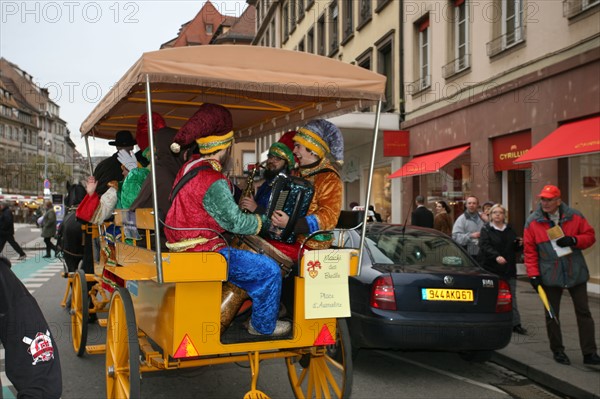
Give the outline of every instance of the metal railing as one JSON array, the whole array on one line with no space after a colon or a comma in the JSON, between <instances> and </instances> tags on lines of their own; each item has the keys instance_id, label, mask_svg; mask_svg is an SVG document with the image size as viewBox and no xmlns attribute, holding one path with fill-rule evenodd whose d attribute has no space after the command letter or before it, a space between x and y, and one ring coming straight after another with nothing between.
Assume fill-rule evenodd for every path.
<instances>
[{"instance_id":1,"label":"metal railing","mask_svg":"<svg viewBox=\"0 0 600 399\"><path fill-rule=\"evenodd\" d=\"M516 27L513 31L506 34L498 37L491 41L487 43L487 54L490 58L516 45L525 41L525 28L522 26Z\"/></svg>"}]
</instances>

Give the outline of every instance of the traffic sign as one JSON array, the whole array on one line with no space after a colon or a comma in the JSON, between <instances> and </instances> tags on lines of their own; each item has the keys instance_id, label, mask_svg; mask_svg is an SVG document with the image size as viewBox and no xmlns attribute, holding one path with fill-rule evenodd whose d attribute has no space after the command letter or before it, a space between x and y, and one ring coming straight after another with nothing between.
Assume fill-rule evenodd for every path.
<instances>
[{"instance_id":1,"label":"traffic sign","mask_svg":"<svg viewBox=\"0 0 600 399\"><path fill-rule=\"evenodd\" d=\"M44 187L45 189L49 189L51 188L51 184L49 180L50 179L45 179L44 182Z\"/></svg>"}]
</instances>

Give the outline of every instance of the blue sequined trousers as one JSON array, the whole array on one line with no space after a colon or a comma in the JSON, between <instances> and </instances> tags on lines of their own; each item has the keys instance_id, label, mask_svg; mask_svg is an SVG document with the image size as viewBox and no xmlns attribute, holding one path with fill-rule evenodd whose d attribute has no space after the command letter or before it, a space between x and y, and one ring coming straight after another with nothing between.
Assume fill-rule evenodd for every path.
<instances>
[{"instance_id":1,"label":"blue sequined trousers","mask_svg":"<svg viewBox=\"0 0 600 399\"><path fill-rule=\"evenodd\" d=\"M225 248L219 251L228 260L228 281L245 290L253 301L251 321L253 328L262 334L272 334L275 328L280 305L282 280L280 268L274 260L264 255L258 254L245 250L230 248Z\"/></svg>"}]
</instances>

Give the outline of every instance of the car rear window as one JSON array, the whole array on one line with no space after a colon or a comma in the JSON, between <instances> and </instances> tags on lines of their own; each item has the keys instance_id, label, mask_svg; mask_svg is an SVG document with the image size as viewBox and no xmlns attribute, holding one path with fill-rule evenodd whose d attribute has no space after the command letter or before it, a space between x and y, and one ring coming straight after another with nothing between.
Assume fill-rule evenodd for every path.
<instances>
[{"instance_id":1,"label":"car rear window","mask_svg":"<svg viewBox=\"0 0 600 399\"><path fill-rule=\"evenodd\" d=\"M411 265L423 264L424 265L439 265L459 267L470 267L475 266L472 260L461 250L459 246L448 237L424 234L389 234L392 232L388 231L384 234L368 234L365 240L370 252L373 263L378 264L388 264Z\"/></svg>"}]
</instances>

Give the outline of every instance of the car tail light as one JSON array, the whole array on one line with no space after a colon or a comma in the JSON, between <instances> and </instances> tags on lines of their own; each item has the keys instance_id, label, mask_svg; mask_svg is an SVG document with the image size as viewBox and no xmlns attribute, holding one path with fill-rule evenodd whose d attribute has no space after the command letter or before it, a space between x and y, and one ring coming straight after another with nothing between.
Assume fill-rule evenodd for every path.
<instances>
[{"instance_id":1,"label":"car tail light","mask_svg":"<svg viewBox=\"0 0 600 399\"><path fill-rule=\"evenodd\" d=\"M388 276L382 276L377 278L373 283L371 291L370 306L378 309L387 310L396 310L396 303L395 299L393 282L391 276L387 275Z\"/></svg>"},{"instance_id":2,"label":"car tail light","mask_svg":"<svg viewBox=\"0 0 600 399\"><path fill-rule=\"evenodd\" d=\"M498 292L496 308L496 313L501 313L508 312L512 311L512 295L509 284L504 280L498 280Z\"/></svg>"}]
</instances>

